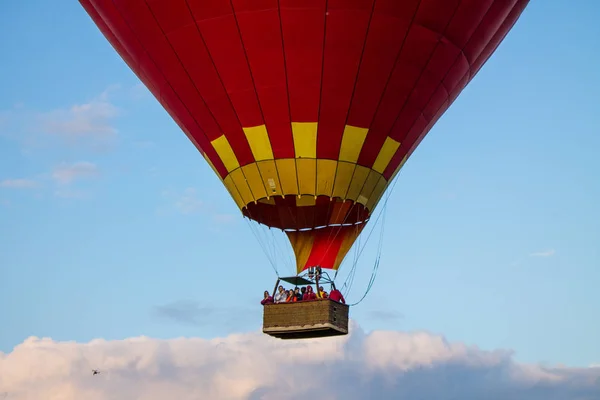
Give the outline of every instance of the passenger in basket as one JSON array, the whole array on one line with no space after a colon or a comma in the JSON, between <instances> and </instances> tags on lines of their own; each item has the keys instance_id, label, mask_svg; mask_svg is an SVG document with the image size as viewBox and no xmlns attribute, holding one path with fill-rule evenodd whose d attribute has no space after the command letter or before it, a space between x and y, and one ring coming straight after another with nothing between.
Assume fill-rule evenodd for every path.
<instances>
[{"instance_id":1,"label":"passenger in basket","mask_svg":"<svg viewBox=\"0 0 600 400\"><path fill-rule=\"evenodd\" d=\"M332 287L332 289L329 294L329 299L338 302L345 304L345 300L341 292L334 287Z\"/></svg>"},{"instance_id":2,"label":"passenger in basket","mask_svg":"<svg viewBox=\"0 0 600 400\"><path fill-rule=\"evenodd\" d=\"M303 293L300 293L300 290L297 286L294 291L294 293L296 300L294 301L302 301L303 295ZM305 290L304 286L302 289Z\"/></svg>"},{"instance_id":3,"label":"passenger in basket","mask_svg":"<svg viewBox=\"0 0 600 400\"><path fill-rule=\"evenodd\" d=\"M296 300L296 298L293 290L291 289L287 291L287 297L285 301L288 302L295 302Z\"/></svg>"},{"instance_id":4,"label":"passenger in basket","mask_svg":"<svg viewBox=\"0 0 600 400\"><path fill-rule=\"evenodd\" d=\"M300 297L299 301L305 300L304 299L304 298L306 291L306 287L302 287L301 290Z\"/></svg>"},{"instance_id":5,"label":"passenger in basket","mask_svg":"<svg viewBox=\"0 0 600 400\"><path fill-rule=\"evenodd\" d=\"M264 291L264 297L262 301L261 300L261 305L269 304L273 303L273 298L270 296L268 291Z\"/></svg>"},{"instance_id":6,"label":"passenger in basket","mask_svg":"<svg viewBox=\"0 0 600 400\"><path fill-rule=\"evenodd\" d=\"M319 297L324 299L328 298L328 296L327 291L326 293L321 285L319 288Z\"/></svg>"},{"instance_id":7,"label":"passenger in basket","mask_svg":"<svg viewBox=\"0 0 600 400\"><path fill-rule=\"evenodd\" d=\"M283 286L280 285L277 292L274 297L274 302L277 303L285 302L285 300L287 297L287 293L284 289Z\"/></svg>"},{"instance_id":8,"label":"passenger in basket","mask_svg":"<svg viewBox=\"0 0 600 400\"><path fill-rule=\"evenodd\" d=\"M314 300L316 299L316 295L313 291L312 286L307 286L307 288L306 292L303 297L303 300Z\"/></svg>"}]
</instances>

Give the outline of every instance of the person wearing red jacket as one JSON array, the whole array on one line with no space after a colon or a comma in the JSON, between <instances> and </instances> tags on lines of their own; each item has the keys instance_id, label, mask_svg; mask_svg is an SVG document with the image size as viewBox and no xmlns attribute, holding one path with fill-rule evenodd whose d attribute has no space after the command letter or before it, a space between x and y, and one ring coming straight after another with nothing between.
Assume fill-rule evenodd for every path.
<instances>
[{"instance_id":1,"label":"person wearing red jacket","mask_svg":"<svg viewBox=\"0 0 600 400\"><path fill-rule=\"evenodd\" d=\"M329 299L338 302L345 304L345 300L342 294L337 288L333 287L329 294Z\"/></svg>"},{"instance_id":2,"label":"person wearing red jacket","mask_svg":"<svg viewBox=\"0 0 600 400\"><path fill-rule=\"evenodd\" d=\"M312 286L307 286L307 288L306 292L303 297L303 301L310 300L314 300L317 298L315 293L313 291Z\"/></svg>"},{"instance_id":3,"label":"person wearing red jacket","mask_svg":"<svg viewBox=\"0 0 600 400\"><path fill-rule=\"evenodd\" d=\"M271 304L274 302L272 297L270 296L268 291L264 291L264 297L262 301L261 299L261 305L270 304Z\"/></svg>"}]
</instances>

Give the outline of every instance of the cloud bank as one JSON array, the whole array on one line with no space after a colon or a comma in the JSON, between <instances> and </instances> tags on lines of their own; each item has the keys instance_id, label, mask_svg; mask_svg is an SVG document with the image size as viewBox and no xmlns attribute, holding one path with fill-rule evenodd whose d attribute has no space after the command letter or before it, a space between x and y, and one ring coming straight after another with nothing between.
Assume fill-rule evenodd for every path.
<instances>
[{"instance_id":1,"label":"cloud bank","mask_svg":"<svg viewBox=\"0 0 600 400\"><path fill-rule=\"evenodd\" d=\"M0 353L0 394L5 393L5 399L105 400L136 399L154 400L241 399L253 400L317 398L326 399L425 399L448 400L453 399L526 400L591 400L600 398L600 368L553 368L515 363L510 351L486 351L458 342L450 343L441 336L422 332L375 331L367 334L353 324L351 334L345 337L306 341L282 341L256 333L244 333L216 339L182 338L163 340L141 337L112 341L97 339L88 343L62 342L31 337L7 354ZM101 370L101 375L91 376L92 368Z\"/></svg>"}]
</instances>

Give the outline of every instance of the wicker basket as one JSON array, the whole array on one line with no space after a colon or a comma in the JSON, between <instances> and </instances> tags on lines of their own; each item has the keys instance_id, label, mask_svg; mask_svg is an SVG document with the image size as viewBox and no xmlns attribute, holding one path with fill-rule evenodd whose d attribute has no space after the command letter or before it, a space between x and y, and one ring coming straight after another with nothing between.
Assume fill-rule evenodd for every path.
<instances>
[{"instance_id":1,"label":"wicker basket","mask_svg":"<svg viewBox=\"0 0 600 400\"><path fill-rule=\"evenodd\" d=\"M348 334L348 322L349 306L327 299L321 299L317 300L287 303L270 304L264 305L263 324L263 332L272 336L284 339L290 339L313 338L331 336L344 335Z\"/></svg>"}]
</instances>

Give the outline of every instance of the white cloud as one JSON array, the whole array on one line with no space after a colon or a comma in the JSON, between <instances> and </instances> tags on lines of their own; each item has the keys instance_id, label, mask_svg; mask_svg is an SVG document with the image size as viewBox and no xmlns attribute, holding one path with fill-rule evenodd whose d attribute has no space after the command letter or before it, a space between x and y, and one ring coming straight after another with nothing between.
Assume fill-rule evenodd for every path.
<instances>
[{"instance_id":1,"label":"white cloud","mask_svg":"<svg viewBox=\"0 0 600 400\"><path fill-rule=\"evenodd\" d=\"M67 109L60 109L38 115L41 126L41 128L45 133L55 134L69 142L73 143L85 138L97 142L103 142L114 139L117 133L111 121L119 114L118 109L109 101L108 96L111 91L118 87L114 86L109 88L96 98L86 103L76 104Z\"/></svg>"},{"instance_id":2,"label":"white cloud","mask_svg":"<svg viewBox=\"0 0 600 400\"><path fill-rule=\"evenodd\" d=\"M117 115L117 108L107 101L93 101L89 103L76 104L65 110L57 110L44 114L40 116L43 123L44 130L49 133L53 133L62 135L66 138L72 138L85 135L112 136L116 134L115 128L110 124L110 120Z\"/></svg>"},{"instance_id":3,"label":"white cloud","mask_svg":"<svg viewBox=\"0 0 600 400\"><path fill-rule=\"evenodd\" d=\"M529 255L532 257L550 257L554 255L555 254L555 250L554 249L550 249L546 251L530 253Z\"/></svg>"},{"instance_id":4,"label":"white cloud","mask_svg":"<svg viewBox=\"0 0 600 400\"><path fill-rule=\"evenodd\" d=\"M69 184L78 179L94 177L99 176L99 170L95 164L88 162L78 162L70 164L63 163L55 167L52 173L52 178L58 183L64 185Z\"/></svg>"},{"instance_id":5,"label":"white cloud","mask_svg":"<svg viewBox=\"0 0 600 400\"><path fill-rule=\"evenodd\" d=\"M26 189L35 188L39 186L38 182L34 180L28 179L7 179L0 182L0 187L18 189Z\"/></svg>"},{"instance_id":6,"label":"white cloud","mask_svg":"<svg viewBox=\"0 0 600 400\"><path fill-rule=\"evenodd\" d=\"M44 148L58 144L56 143L89 147L95 150L105 150L111 148L116 142L118 132L114 125L116 119L120 114L119 108L110 100L109 95L118 89L118 85L113 85L96 97L86 102L78 103L69 106L48 111L43 111L28 109L25 105L15 106L8 110L0 111L0 134L23 144L28 152L35 148Z\"/></svg>"},{"instance_id":7,"label":"white cloud","mask_svg":"<svg viewBox=\"0 0 600 400\"><path fill-rule=\"evenodd\" d=\"M29 338L8 354L0 354L0 393L5 392L8 399L115 400L139 398L144 400L241 399L290 399L319 398L353 400L370 398L399 400L420 398L442 400L456 399L525 400L590 400L600 398L600 370L591 368L552 368L515 363L509 351L485 351L458 342L450 343L444 337L423 332L410 333L387 331L378 331L366 334L353 324L351 334L345 337L315 340L283 341L257 333L238 334L216 339L182 338L163 340L141 337L111 341L99 339L83 344L72 342L57 342L50 339ZM101 370L101 375L91 376L92 368Z\"/></svg>"},{"instance_id":8,"label":"white cloud","mask_svg":"<svg viewBox=\"0 0 600 400\"><path fill-rule=\"evenodd\" d=\"M193 214L199 212L203 207L203 202L199 198L196 189L192 188L186 188L181 196L176 200L175 205L180 212L184 214Z\"/></svg>"}]
</instances>

